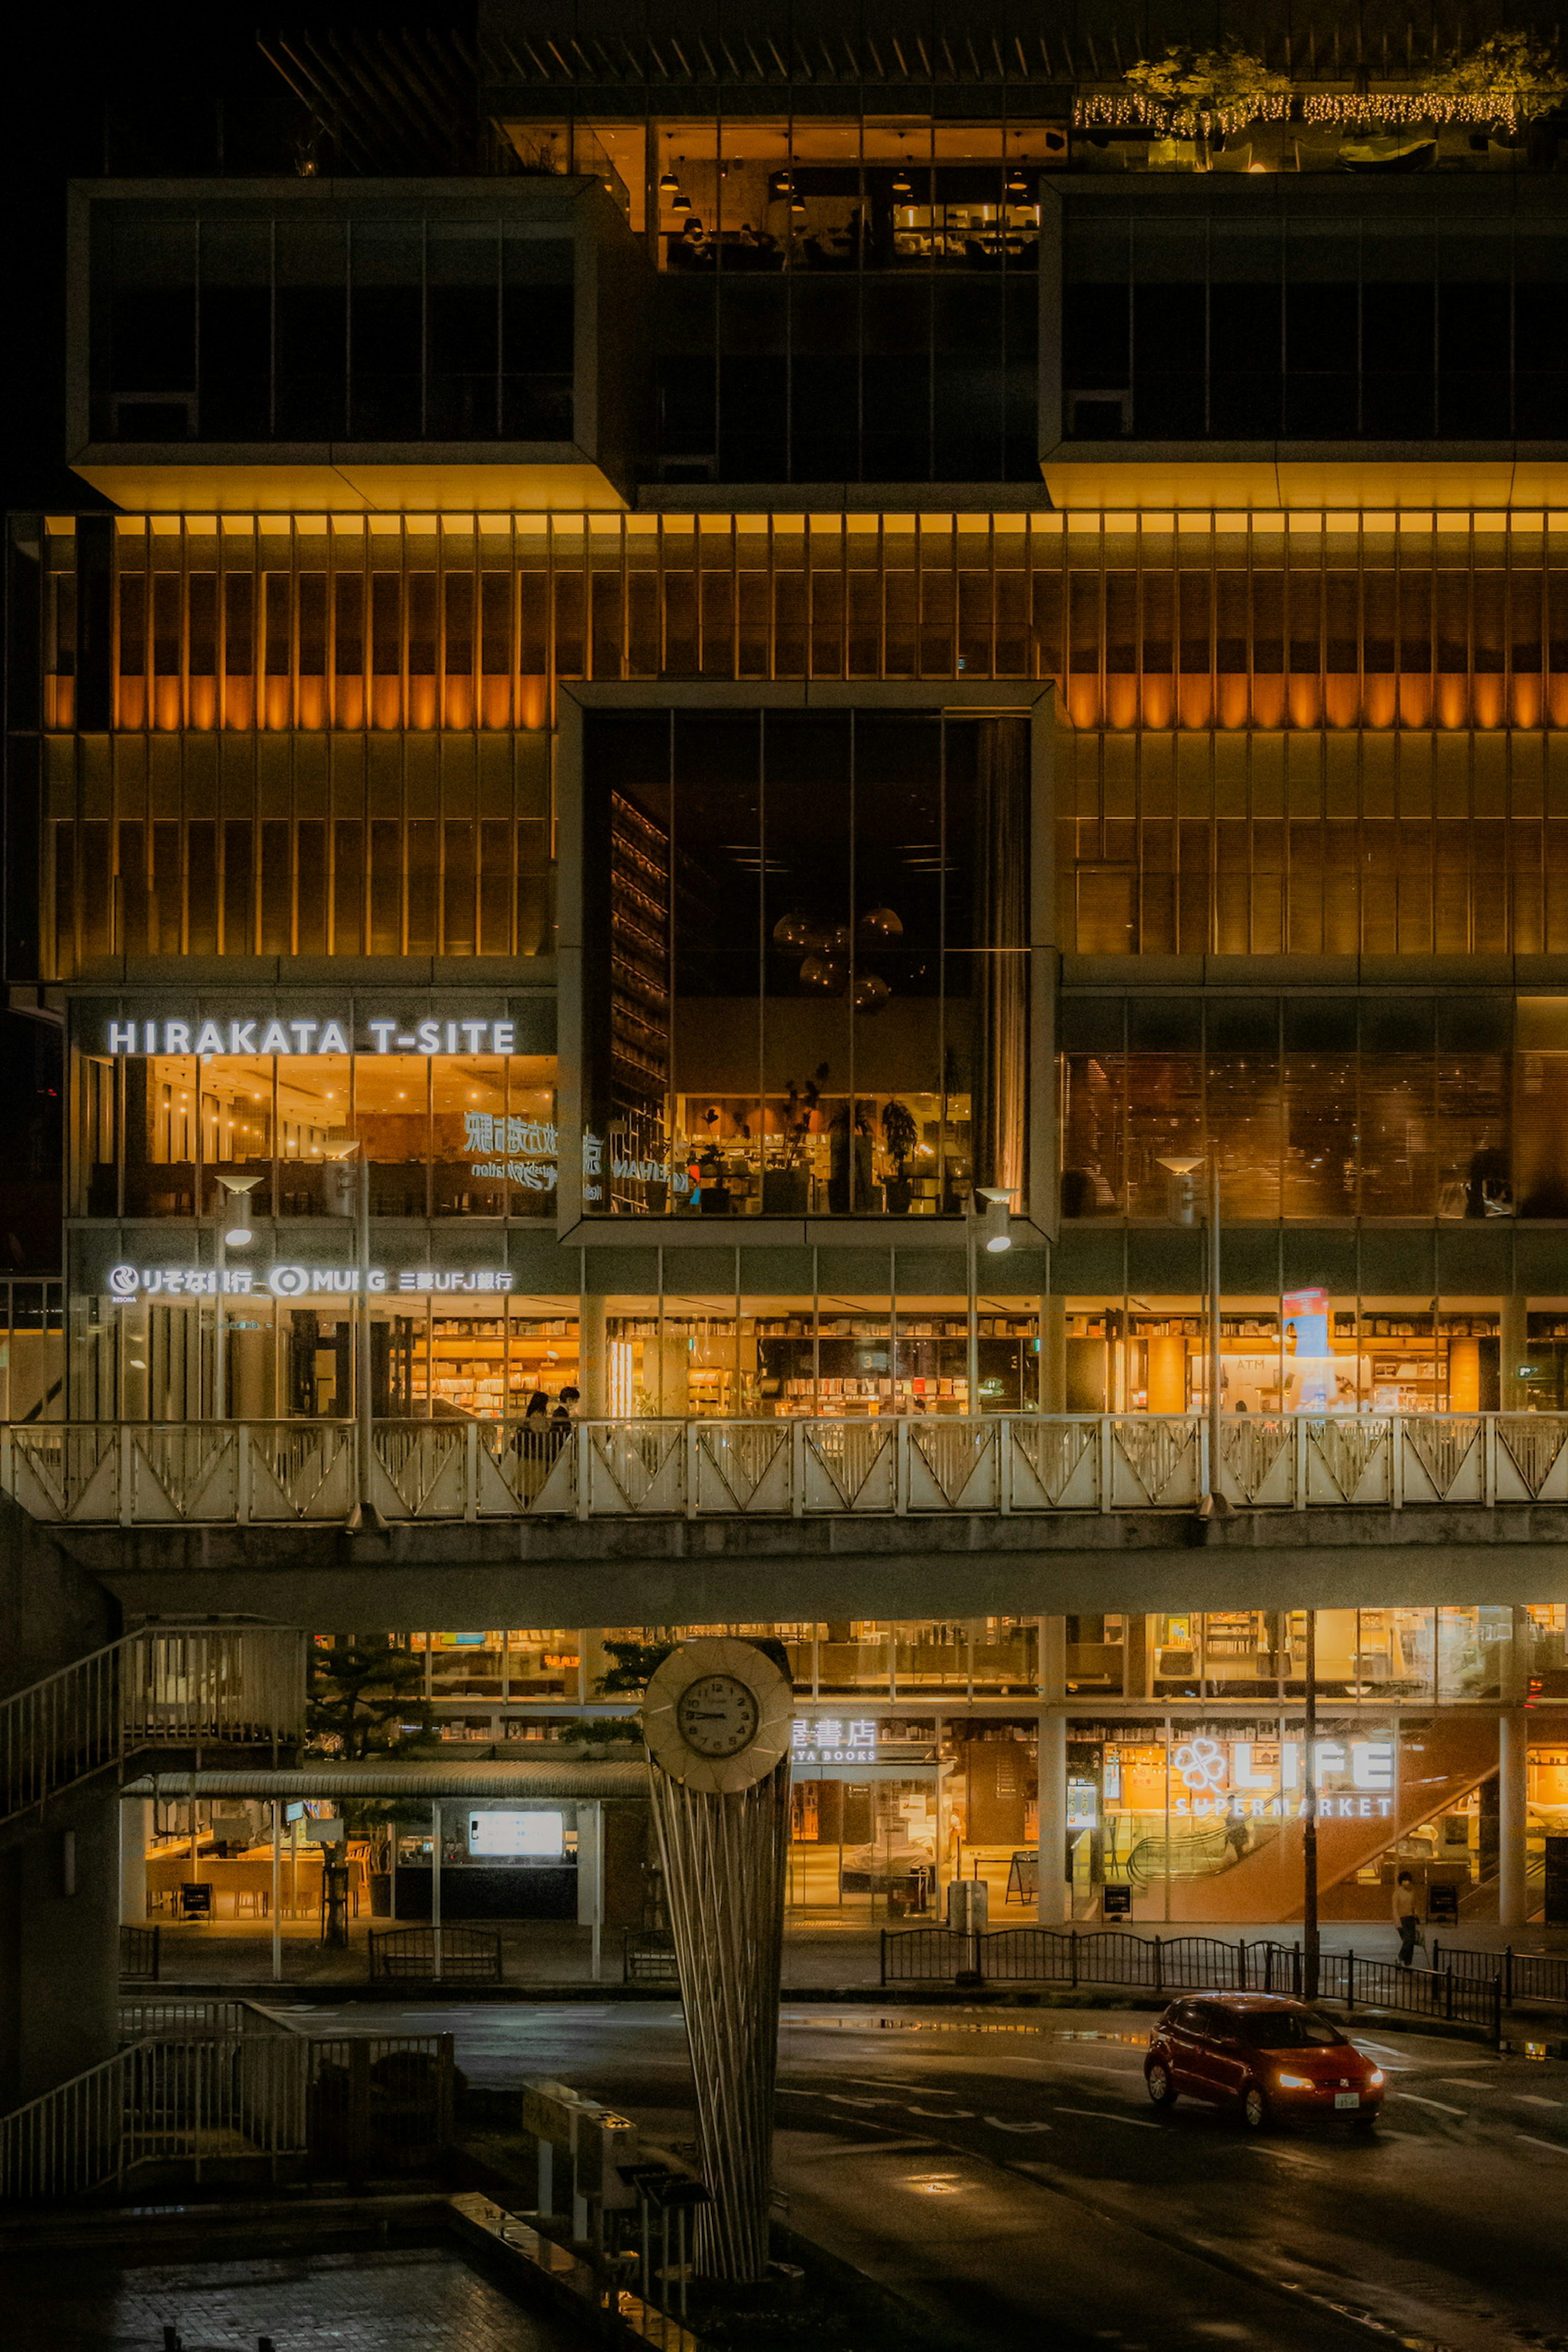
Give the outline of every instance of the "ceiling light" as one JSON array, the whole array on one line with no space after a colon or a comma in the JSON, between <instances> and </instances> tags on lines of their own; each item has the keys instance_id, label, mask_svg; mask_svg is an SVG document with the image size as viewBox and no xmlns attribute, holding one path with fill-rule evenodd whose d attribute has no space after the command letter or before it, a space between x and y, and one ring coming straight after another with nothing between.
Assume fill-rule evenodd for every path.
<instances>
[{"instance_id":1,"label":"ceiling light","mask_svg":"<svg viewBox=\"0 0 1568 2352\"><path fill-rule=\"evenodd\" d=\"M670 196L679 193L679 183L673 173L667 169L658 181L658 192L663 196Z\"/></svg>"},{"instance_id":2,"label":"ceiling light","mask_svg":"<svg viewBox=\"0 0 1568 2352\"><path fill-rule=\"evenodd\" d=\"M249 1244L253 1239L253 1233L247 1227L239 1226L226 1233L224 1237L226 1245L233 1247L243 1247Z\"/></svg>"}]
</instances>

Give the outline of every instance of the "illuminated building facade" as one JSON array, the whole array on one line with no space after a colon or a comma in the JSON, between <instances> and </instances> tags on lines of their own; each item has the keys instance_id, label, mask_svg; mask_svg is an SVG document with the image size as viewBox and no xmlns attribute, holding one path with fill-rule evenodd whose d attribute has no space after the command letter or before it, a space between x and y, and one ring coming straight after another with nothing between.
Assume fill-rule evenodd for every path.
<instances>
[{"instance_id":1,"label":"illuminated building facade","mask_svg":"<svg viewBox=\"0 0 1568 2352\"><path fill-rule=\"evenodd\" d=\"M483 12L475 102L496 168L469 177L381 168L374 105L290 61L341 130L338 176L81 183L73 198L69 458L99 505L13 524L27 649L12 696L13 972L67 1023L69 1099L60 1289L14 1319L9 1418L143 1425L339 1421L359 1410L362 1297L372 1420L511 1422L538 1393L606 1423L1198 1415L1210 1402L1202 1223L1166 1162L1213 1160L1225 1237L1218 1402L1247 1416L1556 1414L1568 1408L1568 221L1552 134L1468 118L1369 128L1315 50L1291 106L1205 140L1135 117L1089 53L1050 26L858 32L751 10L665 51L605 25L551 38L500 0ZM1303 1657L1300 1599L1255 1561L1247 1607L1012 1615L779 1621L802 1687L801 1904L887 1898L901 1874L867 1853L1035 1845L1036 1716L1064 1725L1076 1903L1130 1879L1142 1916L1288 1916L1293 1896L1256 1858L1289 1814ZM1524 1847L1522 1696L1568 1696L1554 1570L1510 1600L1324 1610L1348 1915L1381 1914L1395 1851L1442 1865L1496 1914L1500 1844ZM427 1635L405 1623L472 1736L505 1739L593 1701L590 1634ZM1399 1794L1413 1720L1446 1749L1437 1810ZM1534 1870L1568 1769L1544 1747L1531 1786ZM1012 1247L976 1252L984 1197L1005 1201Z\"/></svg>"}]
</instances>

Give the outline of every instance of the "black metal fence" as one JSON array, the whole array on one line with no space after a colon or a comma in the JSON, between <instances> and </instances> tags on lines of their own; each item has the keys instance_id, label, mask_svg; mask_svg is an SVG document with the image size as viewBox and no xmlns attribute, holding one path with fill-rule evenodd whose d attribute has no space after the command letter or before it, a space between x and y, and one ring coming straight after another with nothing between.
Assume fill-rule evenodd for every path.
<instances>
[{"instance_id":1,"label":"black metal fence","mask_svg":"<svg viewBox=\"0 0 1568 2352\"><path fill-rule=\"evenodd\" d=\"M435 1979L456 1982L501 1982L503 1974L501 1939L499 1930L466 1927L418 1927L367 1932L370 1980Z\"/></svg>"},{"instance_id":2,"label":"black metal fence","mask_svg":"<svg viewBox=\"0 0 1568 2352\"><path fill-rule=\"evenodd\" d=\"M1247 1990L1301 1996L1304 1961L1300 1947L1200 1936L1143 1937L1119 1930L1006 1928L972 1936L939 1927L881 1933L881 1984L945 1983L980 1987L1003 1983L1123 1988L1162 1995L1191 1991ZM1321 1954L1318 1998L1356 2008L1373 2008L1484 2027L1499 2039L1504 1993L1500 1955L1467 1955L1470 1960L1492 1959L1492 1974L1450 1967L1415 1969L1347 1951Z\"/></svg>"},{"instance_id":3,"label":"black metal fence","mask_svg":"<svg viewBox=\"0 0 1568 2352\"><path fill-rule=\"evenodd\" d=\"M146 1927L122 1925L120 1929L120 1973L121 1979L157 1982L160 1977L161 1958L161 1929L156 1926Z\"/></svg>"},{"instance_id":4,"label":"black metal fence","mask_svg":"<svg viewBox=\"0 0 1568 2352\"><path fill-rule=\"evenodd\" d=\"M1568 2006L1568 1957L1515 1951L1510 1946L1500 1953L1446 1947L1434 1941L1433 1968L1451 1970L1456 1977L1466 1979L1488 1979L1500 1971L1502 2004L1507 2008L1516 2003Z\"/></svg>"},{"instance_id":5,"label":"black metal fence","mask_svg":"<svg viewBox=\"0 0 1568 2352\"><path fill-rule=\"evenodd\" d=\"M672 1936L668 1929L625 1928L622 1935L623 1983L658 1983L679 1988L679 1973Z\"/></svg>"},{"instance_id":6,"label":"black metal fence","mask_svg":"<svg viewBox=\"0 0 1568 2352\"><path fill-rule=\"evenodd\" d=\"M429 2170L437 2164L452 2141L455 2082L454 2036L374 2035L311 2037L307 2046L304 2116L310 2163L318 2177L346 2175L350 2182Z\"/></svg>"}]
</instances>

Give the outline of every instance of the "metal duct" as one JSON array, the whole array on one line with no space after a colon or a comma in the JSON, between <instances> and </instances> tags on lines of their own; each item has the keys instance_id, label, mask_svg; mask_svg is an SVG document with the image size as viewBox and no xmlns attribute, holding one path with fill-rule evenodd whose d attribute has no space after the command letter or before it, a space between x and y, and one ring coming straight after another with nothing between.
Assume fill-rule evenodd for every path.
<instances>
[{"instance_id":1,"label":"metal duct","mask_svg":"<svg viewBox=\"0 0 1568 2352\"><path fill-rule=\"evenodd\" d=\"M447 1769L316 1766L304 1769L200 1770L148 1774L128 1784L120 1791L123 1797L182 1800L195 1796L291 1800L360 1799L402 1797L460 1801L468 1799L590 1800L622 1798L647 1799L649 1793L648 1767L640 1758L636 1762L521 1763L475 1763Z\"/></svg>"}]
</instances>

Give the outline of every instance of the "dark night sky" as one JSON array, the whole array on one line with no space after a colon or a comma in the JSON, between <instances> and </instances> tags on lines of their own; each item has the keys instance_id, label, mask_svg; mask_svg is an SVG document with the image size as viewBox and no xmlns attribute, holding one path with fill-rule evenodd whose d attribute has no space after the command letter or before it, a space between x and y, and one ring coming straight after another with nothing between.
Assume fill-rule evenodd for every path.
<instances>
[{"instance_id":1,"label":"dark night sky","mask_svg":"<svg viewBox=\"0 0 1568 2352\"><path fill-rule=\"evenodd\" d=\"M243 0L124 0L113 6L76 0L14 0L0 59L6 90L5 268L6 366L0 373L4 465L0 500L6 509L90 507L100 503L63 463L64 215L67 182L73 176L290 171L304 112L257 45L258 13ZM259 17L267 26L305 24L314 30L407 24L471 27L472 5L396 5L375 0L286 0Z\"/></svg>"}]
</instances>

